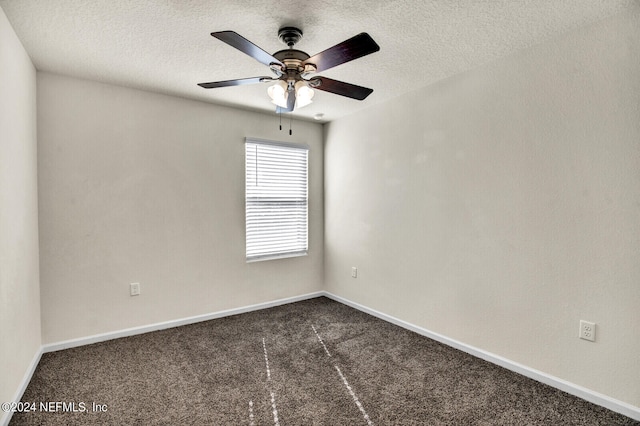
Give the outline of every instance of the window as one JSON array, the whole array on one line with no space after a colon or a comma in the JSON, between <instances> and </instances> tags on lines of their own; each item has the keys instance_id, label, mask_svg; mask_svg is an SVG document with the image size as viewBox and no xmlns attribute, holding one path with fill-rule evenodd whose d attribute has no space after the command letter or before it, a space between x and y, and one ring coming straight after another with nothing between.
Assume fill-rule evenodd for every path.
<instances>
[{"instance_id":1,"label":"window","mask_svg":"<svg viewBox=\"0 0 640 426\"><path fill-rule=\"evenodd\" d=\"M283 144L256 140L247 138L245 143L246 205L246 253L247 261L253 261L306 255L308 250L308 147L303 145Z\"/></svg>"}]
</instances>

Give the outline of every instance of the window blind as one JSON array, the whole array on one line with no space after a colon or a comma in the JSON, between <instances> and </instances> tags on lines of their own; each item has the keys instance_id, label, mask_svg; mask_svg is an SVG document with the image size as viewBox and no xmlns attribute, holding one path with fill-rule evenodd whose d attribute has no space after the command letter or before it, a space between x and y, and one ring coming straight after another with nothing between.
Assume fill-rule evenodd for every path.
<instances>
[{"instance_id":1,"label":"window blind","mask_svg":"<svg viewBox=\"0 0 640 426\"><path fill-rule=\"evenodd\" d=\"M286 145L247 139L245 145L246 199L246 255L247 261L263 260L271 258L288 257L308 254L308 147L299 145Z\"/></svg>"}]
</instances>

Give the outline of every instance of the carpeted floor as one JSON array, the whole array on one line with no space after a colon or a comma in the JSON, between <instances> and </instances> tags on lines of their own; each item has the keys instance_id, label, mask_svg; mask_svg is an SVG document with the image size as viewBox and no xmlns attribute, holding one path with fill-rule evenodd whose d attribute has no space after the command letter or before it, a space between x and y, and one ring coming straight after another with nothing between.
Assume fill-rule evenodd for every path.
<instances>
[{"instance_id":1,"label":"carpeted floor","mask_svg":"<svg viewBox=\"0 0 640 426\"><path fill-rule=\"evenodd\" d=\"M332 425L629 425L640 423L398 327L325 298L318 298L274 308L52 353L44 354L21 401L36 402L36 411L14 414L10 425ZM41 402L45 403L50 412L42 411Z\"/></svg>"}]
</instances>

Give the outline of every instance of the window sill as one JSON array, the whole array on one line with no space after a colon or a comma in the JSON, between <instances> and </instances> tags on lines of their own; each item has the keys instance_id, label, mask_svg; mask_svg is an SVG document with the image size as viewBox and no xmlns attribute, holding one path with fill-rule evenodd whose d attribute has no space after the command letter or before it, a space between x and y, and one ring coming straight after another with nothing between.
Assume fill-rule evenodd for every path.
<instances>
[{"instance_id":1,"label":"window sill","mask_svg":"<svg viewBox=\"0 0 640 426\"><path fill-rule=\"evenodd\" d=\"M300 252L286 253L270 255L261 256L257 256L250 258L246 258L246 263L253 263L263 261L281 259L287 258L307 256L309 252L305 251L304 252Z\"/></svg>"}]
</instances>

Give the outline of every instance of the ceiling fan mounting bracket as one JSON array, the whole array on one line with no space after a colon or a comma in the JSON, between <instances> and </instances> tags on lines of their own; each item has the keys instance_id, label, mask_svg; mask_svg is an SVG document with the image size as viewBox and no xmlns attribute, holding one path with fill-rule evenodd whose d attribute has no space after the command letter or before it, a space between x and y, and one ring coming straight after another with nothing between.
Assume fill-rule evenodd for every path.
<instances>
[{"instance_id":1,"label":"ceiling fan mounting bracket","mask_svg":"<svg viewBox=\"0 0 640 426\"><path fill-rule=\"evenodd\" d=\"M279 29L278 34L279 39L291 49L301 39L303 34L301 30L295 27L290 27L286 26L288 27L283 27Z\"/></svg>"},{"instance_id":2,"label":"ceiling fan mounting bracket","mask_svg":"<svg viewBox=\"0 0 640 426\"><path fill-rule=\"evenodd\" d=\"M269 65L270 70L279 78L283 76L285 71L286 70L279 64L273 63Z\"/></svg>"}]
</instances>

